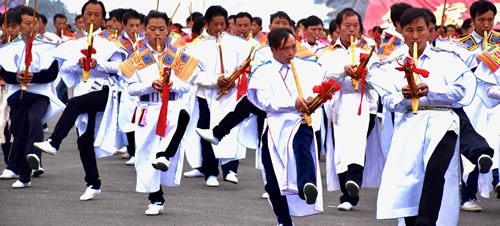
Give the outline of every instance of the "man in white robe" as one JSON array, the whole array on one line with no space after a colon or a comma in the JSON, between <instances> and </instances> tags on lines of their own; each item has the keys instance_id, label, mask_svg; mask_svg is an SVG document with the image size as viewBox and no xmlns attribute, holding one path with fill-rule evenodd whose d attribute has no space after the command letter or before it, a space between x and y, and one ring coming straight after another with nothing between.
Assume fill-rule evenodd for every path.
<instances>
[{"instance_id":1,"label":"man in white robe","mask_svg":"<svg viewBox=\"0 0 500 226\"><path fill-rule=\"evenodd\" d=\"M298 96L301 88L304 93L304 97L312 97L312 87L321 83L325 75L325 71L315 63L296 59L294 64L290 64L297 51L295 38L291 30L284 28L278 28L268 34L269 45L273 54L273 59L259 66L252 74L249 84L248 97L249 101L267 113L267 121L262 139L262 161L264 168L266 184L265 188L279 224L284 225L292 225L291 215L296 216L304 216L323 212L322 187L314 135L312 127L303 121L302 114L311 114L303 98ZM296 84L295 76L301 82Z\"/></svg>"},{"instance_id":2,"label":"man in white robe","mask_svg":"<svg viewBox=\"0 0 500 226\"><path fill-rule=\"evenodd\" d=\"M115 75L119 70L118 66L126 57L126 53L114 36L107 31L102 31L99 27L106 14L103 2L90 0L82 7L84 22L88 32L77 34L74 40L65 42L57 47L54 57L62 62L60 73L65 83L70 87L75 87L75 96L69 100L66 108L57 123L51 136L45 142L35 142L34 146L47 153L55 155L62 141L69 133L75 122L78 134L77 144L85 173L85 180L87 184L86 192L79 199L83 201L89 200L101 193L99 176L96 159L101 157L110 156L119 148L123 146L122 136L118 131L117 87ZM82 75L86 57L81 55L77 50L83 50L87 51L91 24L93 24L93 53L90 60L90 73L88 81L84 81Z\"/></svg>"},{"instance_id":3,"label":"man in white robe","mask_svg":"<svg viewBox=\"0 0 500 226\"><path fill-rule=\"evenodd\" d=\"M383 105L389 110L402 113L401 119L395 122L394 133L383 173L377 201L377 219L404 218L406 225L457 225L459 208L458 163L457 165L459 124L458 116L453 112L452 107L457 107L469 104L475 93L475 77L458 56L453 53L436 50L427 44L429 19L423 10L417 8L407 9L401 18L401 25L406 45L399 48L404 48L400 57L380 63L373 64L370 71L373 75L368 80L381 96ZM408 47L413 45L417 42L417 53L413 54L418 56L417 64L412 67L412 72L419 68L428 71L428 76L419 75L416 84L416 96L412 96L403 72L396 70L400 65L411 62L411 56L414 51ZM418 98L420 106L416 114L412 114L411 98ZM442 65L453 65L453 67L443 72Z\"/></svg>"}]
</instances>

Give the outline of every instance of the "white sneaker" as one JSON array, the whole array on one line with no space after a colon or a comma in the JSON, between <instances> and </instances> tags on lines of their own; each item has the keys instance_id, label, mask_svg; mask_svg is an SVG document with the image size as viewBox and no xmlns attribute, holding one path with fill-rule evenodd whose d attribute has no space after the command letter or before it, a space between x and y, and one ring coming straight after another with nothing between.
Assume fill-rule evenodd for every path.
<instances>
[{"instance_id":1,"label":"white sneaker","mask_svg":"<svg viewBox=\"0 0 500 226\"><path fill-rule=\"evenodd\" d=\"M121 159L127 159L131 158L131 157L129 153L125 153L121 155Z\"/></svg>"},{"instance_id":2,"label":"white sneaker","mask_svg":"<svg viewBox=\"0 0 500 226\"><path fill-rule=\"evenodd\" d=\"M41 142L34 142L34 144L33 145L38 149L44 152L52 155L56 155L57 153L57 149L53 147L50 143L52 141L50 138L45 141Z\"/></svg>"},{"instance_id":3,"label":"white sneaker","mask_svg":"<svg viewBox=\"0 0 500 226\"><path fill-rule=\"evenodd\" d=\"M261 197L264 199L268 199L269 198L269 194L266 192L264 192Z\"/></svg>"},{"instance_id":4,"label":"white sneaker","mask_svg":"<svg viewBox=\"0 0 500 226\"><path fill-rule=\"evenodd\" d=\"M39 168L36 170L32 170L32 173L33 177L38 177L43 174L45 173L43 172L45 172L43 168L39 167L41 168Z\"/></svg>"},{"instance_id":5,"label":"white sneaker","mask_svg":"<svg viewBox=\"0 0 500 226\"><path fill-rule=\"evenodd\" d=\"M347 202L343 202L343 203L337 206L337 209L340 211L351 211L349 210L353 209L353 205L351 203Z\"/></svg>"},{"instance_id":6,"label":"white sneaker","mask_svg":"<svg viewBox=\"0 0 500 226\"><path fill-rule=\"evenodd\" d=\"M355 198L359 196L359 192L360 188L358 184L357 184L353 181L347 181L345 185L345 187L348 192L349 196Z\"/></svg>"},{"instance_id":7,"label":"white sneaker","mask_svg":"<svg viewBox=\"0 0 500 226\"><path fill-rule=\"evenodd\" d=\"M32 170L38 170L40 167L40 161L39 157L35 154L28 154L26 158L26 160L29 164Z\"/></svg>"},{"instance_id":8,"label":"white sneaker","mask_svg":"<svg viewBox=\"0 0 500 226\"><path fill-rule=\"evenodd\" d=\"M204 174L202 173L197 169L193 169L193 170L186 172L182 175L184 175L184 177L189 178L200 177L204 177Z\"/></svg>"},{"instance_id":9,"label":"white sneaker","mask_svg":"<svg viewBox=\"0 0 500 226\"><path fill-rule=\"evenodd\" d=\"M206 181L206 185L209 187L218 187L219 185L219 183L216 176L209 176Z\"/></svg>"},{"instance_id":10,"label":"white sneaker","mask_svg":"<svg viewBox=\"0 0 500 226\"><path fill-rule=\"evenodd\" d=\"M226 181L230 182L234 184L238 184L238 181L237 174L232 171L229 171L229 172L224 179L224 181Z\"/></svg>"},{"instance_id":11,"label":"white sneaker","mask_svg":"<svg viewBox=\"0 0 500 226\"><path fill-rule=\"evenodd\" d=\"M31 182L25 183L22 182L18 180L12 184L12 188L23 188L31 186Z\"/></svg>"},{"instance_id":12,"label":"white sneaker","mask_svg":"<svg viewBox=\"0 0 500 226\"><path fill-rule=\"evenodd\" d=\"M154 160L152 163L153 168L164 172L168 171L169 165L170 167L170 162L164 157L163 156Z\"/></svg>"},{"instance_id":13,"label":"white sneaker","mask_svg":"<svg viewBox=\"0 0 500 226\"><path fill-rule=\"evenodd\" d=\"M148 205L148 209L145 212L145 214L150 216L155 215L159 215L157 214L163 213L164 209L164 205L159 202L156 202L156 203Z\"/></svg>"},{"instance_id":14,"label":"white sneaker","mask_svg":"<svg viewBox=\"0 0 500 226\"><path fill-rule=\"evenodd\" d=\"M218 138L214 137L212 130L206 129L204 129L196 128L196 131L200 137L209 142L215 145L218 145L220 141Z\"/></svg>"},{"instance_id":15,"label":"white sneaker","mask_svg":"<svg viewBox=\"0 0 500 226\"><path fill-rule=\"evenodd\" d=\"M470 201L465 202L461 207L462 210L472 212L478 212L482 211L482 208L478 205L476 204L474 200L470 200Z\"/></svg>"},{"instance_id":16,"label":"white sneaker","mask_svg":"<svg viewBox=\"0 0 500 226\"><path fill-rule=\"evenodd\" d=\"M5 169L0 176L0 179L14 179L19 178L19 175L8 169Z\"/></svg>"},{"instance_id":17,"label":"white sneaker","mask_svg":"<svg viewBox=\"0 0 500 226\"><path fill-rule=\"evenodd\" d=\"M481 174L485 174L489 172L491 167L493 163L493 162L490 156L483 154L478 158L478 164L477 164L479 171Z\"/></svg>"},{"instance_id":18,"label":"white sneaker","mask_svg":"<svg viewBox=\"0 0 500 226\"><path fill-rule=\"evenodd\" d=\"M316 201L318 195L318 191L316 186L312 183L309 182L305 184L303 188L304 197L307 204L314 204Z\"/></svg>"},{"instance_id":19,"label":"white sneaker","mask_svg":"<svg viewBox=\"0 0 500 226\"><path fill-rule=\"evenodd\" d=\"M135 156L134 156L130 157L130 159L124 164L129 165L133 165L131 166L135 165L135 161L136 162Z\"/></svg>"},{"instance_id":20,"label":"white sneaker","mask_svg":"<svg viewBox=\"0 0 500 226\"><path fill-rule=\"evenodd\" d=\"M92 186L88 186L85 192L80 198L81 201L85 201L90 200L94 198L101 193L101 190L99 189L93 189Z\"/></svg>"}]
</instances>

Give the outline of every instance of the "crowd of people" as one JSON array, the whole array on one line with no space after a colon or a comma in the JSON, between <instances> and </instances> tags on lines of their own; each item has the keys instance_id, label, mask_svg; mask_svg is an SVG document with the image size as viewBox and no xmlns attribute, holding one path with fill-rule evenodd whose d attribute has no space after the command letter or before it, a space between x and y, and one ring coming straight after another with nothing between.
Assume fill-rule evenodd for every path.
<instances>
[{"instance_id":1,"label":"crowd of people","mask_svg":"<svg viewBox=\"0 0 500 226\"><path fill-rule=\"evenodd\" d=\"M0 110L1 140L5 166L0 179L15 179L12 188L26 188L32 185L31 177L43 175L42 153L57 155L63 141L74 126L77 131L77 146L85 174L86 189L79 199L84 201L93 199L102 192L97 159L113 155L121 148L127 151L121 156L136 169L136 191L149 194L145 215L157 215L163 212L165 201L162 186L180 186L181 178L204 177L207 187L219 187L220 171L224 182L238 184L238 162L245 158L247 149L257 149L255 167L263 172L264 197L269 199L279 225L293 225L291 216L306 216L323 212L323 185L319 163L321 157L326 158L326 187L328 191L341 190L338 211L349 211L357 207L364 186L378 188L376 219L396 219L403 225L458 225L459 210L476 212L483 209L475 202L477 193L487 198L493 191L500 200L498 144L499 140L500 66L500 33L493 30L497 8L487 0L479 0L470 5L470 16L458 30L456 25L439 26L434 15L429 9L413 7L405 2L391 5L392 27L364 29L361 15L352 8L343 8L325 30L322 19L314 15L294 22L286 12L279 11L270 15L269 33L262 30L262 19L244 11L231 15L220 5L209 6L205 13L193 12L186 20L186 25L174 24L166 13L154 10L144 15L132 9L114 9L107 14L103 1L88 0L75 20L76 31L71 32L64 14L53 16L54 33L46 32L47 18L30 7L20 6L8 10L1 18L0 73L2 88ZM44 138L45 123L60 114L49 138ZM184 161L193 169L182 174Z\"/></svg>"}]
</instances>

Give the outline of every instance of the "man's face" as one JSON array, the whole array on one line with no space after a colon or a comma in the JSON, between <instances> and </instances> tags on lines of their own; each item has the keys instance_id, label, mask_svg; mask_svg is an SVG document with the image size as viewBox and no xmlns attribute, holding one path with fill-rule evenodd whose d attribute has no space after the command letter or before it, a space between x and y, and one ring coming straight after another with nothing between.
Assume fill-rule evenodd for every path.
<instances>
[{"instance_id":1,"label":"man's face","mask_svg":"<svg viewBox=\"0 0 500 226\"><path fill-rule=\"evenodd\" d=\"M140 30L140 20L135 18L131 18L127 20L125 26L125 30L128 36L133 39L135 38L135 34L138 34Z\"/></svg>"},{"instance_id":2,"label":"man's face","mask_svg":"<svg viewBox=\"0 0 500 226\"><path fill-rule=\"evenodd\" d=\"M75 22L76 28L78 30L83 30L84 26L83 17L78 18Z\"/></svg>"},{"instance_id":3,"label":"man's face","mask_svg":"<svg viewBox=\"0 0 500 226\"><path fill-rule=\"evenodd\" d=\"M360 26L358 18L355 14L351 16L346 16L343 18L341 23L338 29L340 34L339 36L343 42L350 42L350 36L354 36L354 38L356 38L360 32Z\"/></svg>"},{"instance_id":4,"label":"man's face","mask_svg":"<svg viewBox=\"0 0 500 226\"><path fill-rule=\"evenodd\" d=\"M232 34L234 31L235 20L233 19L228 19L228 23L229 23L227 28L227 32Z\"/></svg>"},{"instance_id":5,"label":"man's face","mask_svg":"<svg viewBox=\"0 0 500 226\"><path fill-rule=\"evenodd\" d=\"M332 41L335 42L340 36L340 31L338 28L330 34L331 36Z\"/></svg>"},{"instance_id":6,"label":"man's face","mask_svg":"<svg viewBox=\"0 0 500 226\"><path fill-rule=\"evenodd\" d=\"M254 21L253 23L252 21L251 29L253 34L257 34L262 30L262 26L260 26Z\"/></svg>"},{"instance_id":7,"label":"man's face","mask_svg":"<svg viewBox=\"0 0 500 226\"><path fill-rule=\"evenodd\" d=\"M305 30L305 35L308 43L315 43L318 38L319 40L319 37L321 33L323 30L323 26L320 24L316 25L310 26Z\"/></svg>"},{"instance_id":8,"label":"man's face","mask_svg":"<svg viewBox=\"0 0 500 226\"><path fill-rule=\"evenodd\" d=\"M20 31L20 25L15 23L8 23L7 26L8 27L4 29L5 35L10 36L11 38L11 40L18 36L18 35Z\"/></svg>"},{"instance_id":9,"label":"man's face","mask_svg":"<svg viewBox=\"0 0 500 226\"><path fill-rule=\"evenodd\" d=\"M483 35L485 30L486 31L489 32L492 28L494 23L494 19L495 17L493 11L490 10L490 11L480 15L476 15L476 17L475 19L471 19L472 23L474 25L476 33Z\"/></svg>"},{"instance_id":10,"label":"man's face","mask_svg":"<svg viewBox=\"0 0 500 226\"><path fill-rule=\"evenodd\" d=\"M447 27L446 30L446 34L444 34L448 37L454 37L456 32L456 30L451 27Z\"/></svg>"},{"instance_id":11,"label":"man's face","mask_svg":"<svg viewBox=\"0 0 500 226\"><path fill-rule=\"evenodd\" d=\"M424 50L426 46L426 44L429 38L429 28L423 18L417 18L409 24L405 25L402 29L402 34L404 38L406 46L407 45L412 51L413 47L413 43L416 42L418 46L419 52Z\"/></svg>"},{"instance_id":12,"label":"man's face","mask_svg":"<svg viewBox=\"0 0 500 226\"><path fill-rule=\"evenodd\" d=\"M119 35L123 29L122 23L117 18L113 17L109 20L110 22L111 28L112 30L116 30Z\"/></svg>"},{"instance_id":13,"label":"man's face","mask_svg":"<svg viewBox=\"0 0 500 226\"><path fill-rule=\"evenodd\" d=\"M249 18L247 17L239 17L241 18L236 18L235 23L235 25L234 34L241 37L245 37L246 38L249 34L251 30L251 23Z\"/></svg>"},{"instance_id":14,"label":"man's face","mask_svg":"<svg viewBox=\"0 0 500 226\"><path fill-rule=\"evenodd\" d=\"M66 19L62 18L56 18L54 22L54 26L56 29L56 33L59 34L61 33L61 31L66 29L67 27L67 23Z\"/></svg>"},{"instance_id":15,"label":"man's face","mask_svg":"<svg viewBox=\"0 0 500 226\"><path fill-rule=\"evenodd\" d=\"M38 33L43 34L46 32L46 23L45 25L40 17L38 20L39 30L38 28Z\"/></svg>"},{"instance_id":16,"label":"man's face","mask_svg":"<svg viewBox=\"0 0 500 226\"><path fill-rule=\"evenodd\" d=\"M276 29L277 28L285 28L290 27L290 25L289 21L283 18L278 18L280 17L276 18L275 18L269 26L269 29L272 30Z\"/></svg>"},{"instance_id":17,"label":"man's face","mask_svg":"<svg viewBox=\"0 0 500 226\"><path fill-rule=\"evenodd\" d=\"M93 24L94 31L98 29L99 29L100 25L102 24L103 16L102 10L99 4L88 4L84 11L84 13L82 16L85 28L86 29L88 30L90 28L90 24Z\"/></svg>"},{"instance_id":18,"label":"man's face","mask_svg":"<svg viewBox=\"0 0 500 226\"><path fill-rule=\"evenodd\" d=\"M24 14L21 16L21 20L20 31L22 33L23 37L27 39L30 36L33 22L33 16L30 16L26 14ZM35 24L34 29L36 32L38 29L38 20L35 20Z\"/></svg>"},{"instance_id":19,"label":"man's face","mask_svg":"<svg viewBox=\"0 0 500 226\"><path fill-rule=\"evenodd\" d=\"M435 24L431 23L429 25L429 37L428 41L431 42L433 42L436 36L436 31Z\"/></svg>"},{"instance_id":20,"label":"man's face","mask_svg":"<svg viewBox=\"0 0 500 226\"><path fill-rule=\"evenodd\" d=\"M207 32L209 35L216 36L224 31L226 27L226 21L224 17L222 16L214 16L211 21L207 22L206 20L205 23L207 29Z\"/></svg>"},{"instance_id":21,"label":"man's face","mask_svg":"<svg viewBox=\"0 0 500 226\"><path fill-rule=\"evenodd\" d=\"M148 40L149 45L153 47L154 49L157 45L158 38L161 44L165 43L165 41L169 32L169 28L165 20L161 18L153 18L151 19L150 19L146 27L146 36Z\"/></svg>"},{"instance_id":22,"label":"man's face","mask_svg":"<svg viewBox=\"0 0 500 226\"><path fill-rule=\"evenodd\" d=\"M295 37L289 33L289 37L285 44L283 39L282 43L280 43L280 47L277 49L271 47L271 50L273 54L273 57L279 62L283 64L289 64L291 60L295 57L297 50Z\"/></svg>"}]
</instances>

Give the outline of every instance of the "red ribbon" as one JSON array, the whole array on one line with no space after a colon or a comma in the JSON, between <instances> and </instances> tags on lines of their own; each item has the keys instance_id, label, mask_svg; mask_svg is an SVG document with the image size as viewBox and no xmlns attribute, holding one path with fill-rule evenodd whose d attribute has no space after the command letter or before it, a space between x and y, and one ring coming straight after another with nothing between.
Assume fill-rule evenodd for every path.
<instances>
[{"instance_id":1,"label":"red ribbon","mask_svg":"<svg viewBox=\"0 0 500 226\"><path fill-rule=\"evenodd\" d=\"M428 71L423 69L417 68L414 61L411 57L407 56L406 58L406 62L403 64L396 62L402 67L396 67L395 69L399 71L405 71L405 78L412 75L412 73L420 74L421 75L425 78L427 78L429 74L429 72Z\"/></svg>"},{"instance_id":2,"label":"red ribbon","mask_svg":"<svg viewBox=\"0 0 500 226\"><path fill-rule=\"evenodd\" d=\"M26 45L25 61L25 65L28 69L29 68L32 62L32 48L35 34L33 32L30 36Z\"/></svg>"},{"instance_id":3,"label":"red ribbon","mask_svg":"<svg viewBox=\"0 0 500 226\"><path fill-rule=\"evenodd\" d=\"M162 97L162 103L160 111L156 129L156 134L159 136L164 137L166 132L167 126L167 119L168 105L170 89L169 88L169 81L164 80L162 86L163 84ZM165 67L163 73L165 76L168 72L169 74L170 69L169 67Z\"/></svg>"},{"instance_id":4,"label":"red ribbon","mask_svg":"<svg viewBox=\"0 0 500 226\"><path fill-rule=\"evenodd\" d=\"M313 88L313 93L317 93L320 97L321 99L321 103L325 103L328 100L332 99L332 94L337 91L340 90L341 86L338 83L331 79L327 80L329 81L323 82L322 81L321 85L315 86ZM327 92L333 87L333 91L330 93Z\"/></svg>"},{"instance_id":5,"label":"red ribbon","mask_svg":"<svg viewBox=\"0 0 500 226\"><path fill-rule=\"evenodd\" d=\"M360 76L361 88L361 98L360 103L358 107L358 115L361 115L362 105L363 100L364 96L365 86L366 79L367 69L366 67L360 67L359 69L358 67L356 74L357 72ZM360 53L360 62L362 62L369 54L364 53Z\"/></svg>"},{"instance_id":6,"label":"red ribbon","mask_svg":"<svg viewBox=\"0 0 500 226\"><path fill-rule=\"evenodd\" d=\"M237 87L237 100L238 100L245 95L246 95L248 88L248 76L250 73L250 69L248 69L244 71L239 75Z\"/></svg>"}]
</instances>

